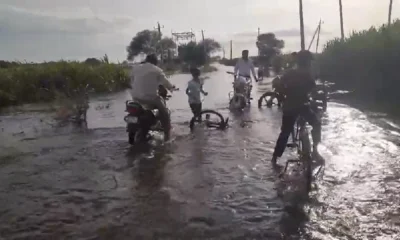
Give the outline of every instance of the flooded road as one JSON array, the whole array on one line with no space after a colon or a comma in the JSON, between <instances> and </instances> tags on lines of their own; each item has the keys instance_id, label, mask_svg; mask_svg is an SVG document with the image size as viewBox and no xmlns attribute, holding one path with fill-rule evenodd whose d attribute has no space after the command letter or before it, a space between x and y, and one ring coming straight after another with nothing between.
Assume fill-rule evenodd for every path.
<instances>
[{"instance_id":1,"label":"flooded road","mask_svg":"<svg viewBox=\"0 0 400 240\"><path fill-rule=\"evenodd\" d=\"M163 239L375 239L400 239L400 217L398 191L400 184L399 125L382 114L365 114L346 105L331 102L323 119L323 141L319 150L325 161L324 175L317 181L318 189L312 193L310 201L301 208L292 207L293 200L289 202L279 194L279 180L269 161L279 132L282 112L275 108L258 110L256 102L257 97L271 87L269 78L253 86L253 105L242 115L232 115L227 108L232 77L224 72L232 69L220 66L220 71L207 75L211 78L205 81L204 89L209 92L203 103L204 108L215 109L230 119L230 128L224 131L209 130L190 133L188 125L191 115L184 90L190 75L175 75L170 80L182 90L174 93L168 104L172 111L173 141L167 145L158 140L140 149L129 147L124 121L124 101L130 98L127 92L91 99L87 130L56 126L49 113L41 111L23 111L0 116L0 239ZM283 164L295 155L288 148L279 163Z\"/></svg>"}]
</instances>

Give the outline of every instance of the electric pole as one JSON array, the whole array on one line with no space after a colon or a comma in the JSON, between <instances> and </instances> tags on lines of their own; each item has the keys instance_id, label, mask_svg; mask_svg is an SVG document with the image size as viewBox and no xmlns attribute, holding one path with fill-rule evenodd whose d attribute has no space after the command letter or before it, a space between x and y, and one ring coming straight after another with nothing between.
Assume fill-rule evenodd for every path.
<instances>
[{"instance_id":1,"label":"electric pole","mask_svg":"<svg viewBox=\"0 0 400 240\"><path fill-rule=\"evenodd\" d=\"M258 32L257 41L258 43L258 38L260 35L260 29L258 26ZM260 50L258 47L258 55L260 58Z\"/></svg>"},{"instance_id":2,"label":"electric pole","mask_svg":"<svg viewBox=\"0 0 400 240\"><path fill-rule=\"evenodd\" d=\"M305 50L305 44L304 33L304 29L303 12L303 1L301 0L299 0L299 8L300 22L300 26L301 42L301 50Z\"/></svg>"},{"instance_id":3,"label":"electric pole","mask_svg":"<svg viewBox=\"0 0 400 240\"><path fill-rule=\"evenodd\" d=\"M232 60L232 39L230 42L230 60Z\"/></svg>"},{"instance_id":4,"label":"electric pole","mask_svg":"<svg viewBox=\"0 0 400 240\"><path fill-rule=\"evenodd\" d=\"M159 35L158 38L158 43L161 45L159 45L161 53L160 55L161 63L163 63L163 57L164 51L163 53L162 45L160 44L162 37L161 28L164 28L164 26L161 27L160 23L158 21L157 23L157 27L153 28L157 30L158 30Z\"/></svg>"},{"instance_id":5,"label":"electric pole","mask_svg":"<svg viewBox=\"0 0 400 240\"><path fill-rule=\"evenodd\" d=\"M321 26L322 22L320 19L320 22L318 32L316 46L316 53L318 53L319 42L320 38Z\"/></svg>"},{"instance_id":6,"label":"electric pole","mask_svg":"<svg viewBox=\"0 0 400 240\"><path fill-rule=\"evenodd\" d=\"M342 0L339 0L339 4L340 18L341 34L341 39L343 42L344 38L344 26L343 15Z\"/></svg>"},{"instance_id":7,"label":"electric pole","mask_svg":"<svg viewBox=\"0 0 400 240\"><path fill-rule=\"evenodd\" d=\"M203 46L203 50L206 58L207 60L208 55L207 57L206 45L204 35L204 30L201 30L202 38Z\"/></svg>"},{"instance_id":8,"label":"electric pole","mask_svg":"<svg viewBox=\"0 0 400 240\"><path fill-rule=\"evenodd\" d=\"M388 21L388 26L392 25L391 24L391 20L392 10L393 0L390 0L389 6Z\"/></svg>"}]
</instances>

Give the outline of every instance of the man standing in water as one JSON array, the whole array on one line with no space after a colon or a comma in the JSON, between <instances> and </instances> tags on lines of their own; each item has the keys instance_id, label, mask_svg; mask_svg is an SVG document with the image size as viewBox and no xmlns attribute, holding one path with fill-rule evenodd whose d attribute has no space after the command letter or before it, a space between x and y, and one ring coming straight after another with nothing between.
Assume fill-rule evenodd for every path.
<instances>
[{"instance_id":1,"label":"man standing in water","mask_svg":"<svg viewBox=\"0 0 400 240\"><path fill-rule=\"evenodd\" d=\"M280 81L283 86L283 91L285 98L283 105L283 113L281 131L273 154L272 163L276 165L278 157L281 157L286 147L289 137L293 130L296 120L299 115L302 115L305 119L312 127L313 149L316 154L317 150L317 146L321 140L321 123L315 112L313 112L309 105L305 105L309 100L309 95L316 86L316 85L311 73L311 69L312 54L306 50L301 50L296 56L297 68L289 70L282 76Z\"/></svg>"}]
</instances>

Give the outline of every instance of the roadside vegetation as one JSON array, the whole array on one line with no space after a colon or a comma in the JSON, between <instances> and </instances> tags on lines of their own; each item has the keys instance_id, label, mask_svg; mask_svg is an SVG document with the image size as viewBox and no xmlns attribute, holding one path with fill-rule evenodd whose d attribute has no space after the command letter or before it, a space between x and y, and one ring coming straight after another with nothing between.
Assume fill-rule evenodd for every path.
<instances>
[{"instance_id":1,"label":"roadside vegetation","mask_svg":"<svg viewBox=\"0 0 400 240\"><path fill-rule=\"evenodd\" d=\"M69 61L63 61L38 63L14 62L0 61L0 108L12 105L40 102L49 102L60 99L64 100L76 98L74 93L88 85L91 91L97 93L113 92L125 89L129 86L130 76L130 68L127 61L120 63L110 63L106 54L102 59L92 58L88 58L85 62ZM198 43L192 42L178 46L171 38L163 37L156 31L144 30L134 36L127 49L127 60L133 60L141 55L152 53L156 53L162 60L160 66L165 70L167 75L170 75L177 71L188 72L191 65L198 67L204 72L216 71L216 68L210 65L216 59L209 56L220 49L220 44L212 39L206 39Z\"/></svg>"},{"instance_id":2,"label":"roadside vegetation","mask_svg":"<svg viewBox=\"0 0 400 240\"><path fill-rule=\"evenodd\" d=\"M109 63L106 55L103 59L95 61L92 57L85 62L78 62L64 61L40 63L30 63L8 62L2 61L0 64L0 107L25 103L42 102L52 101L63 95L65 96L73 94L74 90L81 88L89 84L90 88L99 93L110 92L120 90L126 88L129 80L127 72L121 64L117 64Z\"/></svg>"},{"instance_id":3,"label":"roadside vegetation","mask_svg":"<svg viewBox=\"0 0 400 240\"><path fill-rule=\"evenodd\" d=\"M374 27L363 31L354 32L347 38L342 41L339 39L335 39L327 43L322 53L319 57L319 61L321 78L335 83L338 88L352 91L357 98L366 100L367 99L379 102L396 102L399 96L400 80L400 73L399 69L400 57L400 20L397 20L389 26L383 25L378 28Z\"/></svg>"}]
</instances>

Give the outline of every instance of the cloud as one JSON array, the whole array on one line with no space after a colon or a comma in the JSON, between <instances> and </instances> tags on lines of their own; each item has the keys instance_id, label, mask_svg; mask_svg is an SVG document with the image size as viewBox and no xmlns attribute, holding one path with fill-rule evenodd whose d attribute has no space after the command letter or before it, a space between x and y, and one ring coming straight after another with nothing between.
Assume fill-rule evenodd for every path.
<instances>
[{"instance_id":1,"label":"cloud","mask_svg":"<svg viewBox=\"0 0 400 240\"><path fill-rule=\"evenodd\" d=\"M86 17L64 18L47 14L9 6L0 6L0 31L7 33L30 34L58 34L62 33L73 34L82 34L86 35L103 33L112 32L116 29L127 27L132 21L132 19L125 17L116 17L108 19L92 16L94 17Z\"/></svg>"},{"instance_id":2,"label":"cloud","mask_svg":"<svg viewBox=\"0 0 400 240\"><path fill-rule=\"evenodd\" d=\"M133 20L128 17L96 16L87 16L65 17L56 16L50 12L42 12L9 6L0 5L0 51L2 54L1 58L11 60L17 59L20 60L37 61L63 59L84 59L88 57L100 56L110 51L118 53L114 59L118 58L122 60L125 53L125 46L115 39L126 39L123 35L123 31L129 28Z\"/></svg>"}]
</instances>

